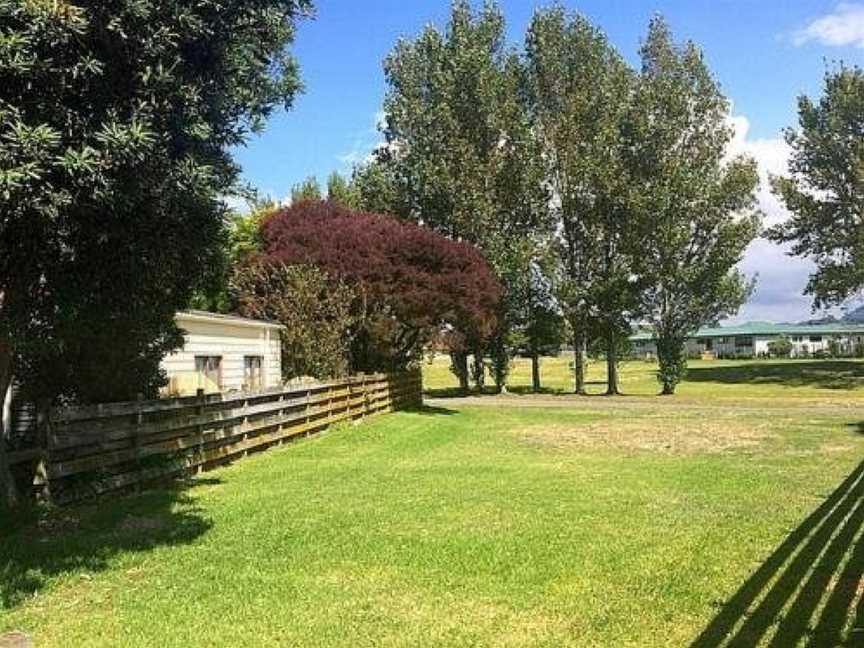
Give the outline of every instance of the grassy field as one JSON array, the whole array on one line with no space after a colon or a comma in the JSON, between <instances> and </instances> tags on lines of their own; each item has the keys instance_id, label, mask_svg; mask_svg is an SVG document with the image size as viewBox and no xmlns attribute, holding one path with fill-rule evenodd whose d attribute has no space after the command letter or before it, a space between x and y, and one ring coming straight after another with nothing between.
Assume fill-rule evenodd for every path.
<instances>
[{"instance_id":1,"label":"grassy field","mask_svg":"<svg viewBox=\"0 0 864 648\"><path fill-rule=\"evenodd\" d=\"M0 629L32 632L37 646L350 646L591 646L858 645L851 628L861 607L864 511L864 414L857 385L863 365L782 364L783 381L749 363L715 363L683 385L680 398L485 397L472 400L440 399L422 411L389 415L251 458L192 480L188 485L57 512L0 537ZM654 389L649 365L627 365L624 390L649 395ZM429 366L427 383L435 390L447 389L446 364ZM564 387L567 370L547 361L547 373ZM738 402L755 390L760 400Z\"/></svg>"},{"instance_id":2,"label":"grassy field","mask_svg":"<svg viewBox=\"0 0 864 648\"><path fill-rule=\"evenodd\" d=\"M705 361L690 361L687 377L677 390L677 399L699 401L725 399L773 399L777 397L800 399L848 401L852 399L864 399L864 360L727 360ZM621 390L627 396L654 396L660 391L656 378L656 363L643 361L622 362L620 373ZM571 392L573 388L570 355L541 359L541 376L544 392L552 394ZM439 355L424 364L424 386L429 394L435 396L455 395L459 383L449 369L449 357ZM514 361L507 388L514 394L530 393L531 371L530 360L518 358ZM590 361L587 374L588 393L601 394L605 391L606 367L603 361ZM492 386L491 376L486 383Z\"/></svg>"}]
</instances>

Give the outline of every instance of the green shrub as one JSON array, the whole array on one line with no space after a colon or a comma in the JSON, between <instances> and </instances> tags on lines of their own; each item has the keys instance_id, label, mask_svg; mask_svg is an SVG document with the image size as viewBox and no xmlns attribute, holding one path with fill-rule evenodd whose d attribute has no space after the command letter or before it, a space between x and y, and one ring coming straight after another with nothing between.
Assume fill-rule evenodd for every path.
<instances>
[{"instance_id":1,"label":"green shrub","mask_svg":"<svg viewBox=\"0 0 864 648\"><path fill-rule=\"evenodd\" d=\"M769 355L774 358L787 358L791 355L793 347L791 340L785 336L780 336L768 343Z\"/></svg>"}]
</instances>

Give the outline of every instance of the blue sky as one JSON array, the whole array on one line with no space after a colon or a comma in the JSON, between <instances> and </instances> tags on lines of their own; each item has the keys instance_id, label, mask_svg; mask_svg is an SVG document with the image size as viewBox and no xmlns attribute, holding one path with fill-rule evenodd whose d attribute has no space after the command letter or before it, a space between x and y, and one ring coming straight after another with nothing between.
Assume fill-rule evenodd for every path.
<instances>
[{"instance_id":1,"label":"blue sky","mask_svg":"<svg viewBox=\"0 0 864 648\"><path fill-rule=\"evenodd\" d=\"M818 94L826 64L838 60L864 65L864 2L809 0L568 0L563 4L586 15L605 32L623 55L636 64L639 44L650 16L659 11L669 20L677 39L693 39L703 48L710 66L732 102L738 128L737 149L755 155L765 171L782 172L786 152L779 135L782 128L795 122L795 98L802 93ZM236 153L246 180L259 190L280 199L286 197L292 185L313 174L323 180L333 170L349 172L353 162L364 158L378 141L375 124L385 90L381 62L400 37L413 37L429 22L444 26L449 10L449 0L317 0L317 18L301 23L293 50L300 63L306 88L291 112L274 115L266 131ZM809 300L800 295L810 269L806 262L787 259L776 247L760 241L751 248L743 265L746 272L760 275L757 293L737 319L798 319L809 316ZM512 43L520 45L533 9L548 3L523 0L502 0ZM770 223L785 217L779 205L764 191L760 194Z\"/></svg>"}]
</instances>

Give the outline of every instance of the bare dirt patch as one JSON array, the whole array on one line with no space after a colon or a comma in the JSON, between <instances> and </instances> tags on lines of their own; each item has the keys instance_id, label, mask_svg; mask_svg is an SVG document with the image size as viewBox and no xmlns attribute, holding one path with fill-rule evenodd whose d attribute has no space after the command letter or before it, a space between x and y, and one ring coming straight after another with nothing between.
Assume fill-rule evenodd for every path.
<instances>
[{"instance_id":1,"label":"bare dirt patch","mask_svg":"<svg viewBox=\"0 0 864 648\"><path fill-rule=\"evenodd\" d=\"M528 444L549 448L603 448L683 454L721 452L756 447L778 436L771 431L769 423L742 422L726 419L713 421L687 420L674 420L652 417L635 420L612 419L599 423L565 425L559 424L544 425L540 424L519 429L515 432Z\"/></svg>"}]
</instances>

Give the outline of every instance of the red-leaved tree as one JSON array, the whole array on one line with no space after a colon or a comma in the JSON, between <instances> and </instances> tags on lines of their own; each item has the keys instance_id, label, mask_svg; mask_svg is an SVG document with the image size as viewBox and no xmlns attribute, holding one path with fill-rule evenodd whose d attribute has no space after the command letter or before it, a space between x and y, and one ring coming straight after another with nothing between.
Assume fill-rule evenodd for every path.
<instances>
[{"instance_id":1,"label":"red-leaved tree","mask_svg":"<svg viewBox=\"0 0 864 648\"><path fill-rule=\"evenodd\" d=\"M450 328L471 339L485 338L494 332L502 289L493 271L478 250L469 244L450 240L421 226L379 214L361 213L324 201L305 201L276 212L262 224L262 262L316 266L352 287L356 295L352 307L355 323L350 342L352 369L356 371L390 370L403 368L419 357L424 346L443 328Z\"/></svg>"}]
</instances>

